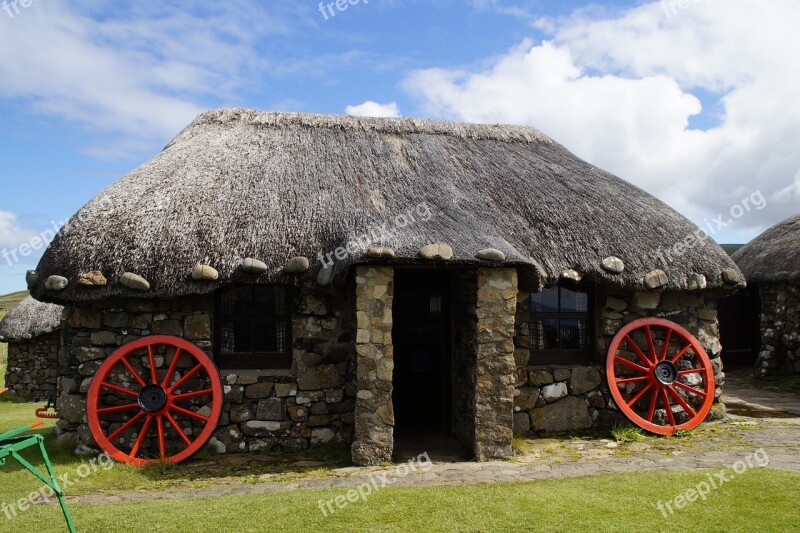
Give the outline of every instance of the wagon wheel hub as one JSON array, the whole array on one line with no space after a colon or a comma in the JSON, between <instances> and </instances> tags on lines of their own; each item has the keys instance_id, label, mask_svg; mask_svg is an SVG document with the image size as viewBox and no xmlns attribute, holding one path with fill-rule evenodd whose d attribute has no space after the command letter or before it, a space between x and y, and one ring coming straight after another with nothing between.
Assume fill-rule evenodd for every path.
<instances>
[{"instance_id":1,"label":"wagon wheel hub","mask_svg":"<svg viewBox=\"0 0 800 533\"><path fill-rule=\"evenodd\" d=\"M678 380L678 369L676 365L670 361L661 361L654 367L654 375L657 381L664 385L672 385Z\"/></svg>"},{"instance_id":2,"label":"wagon wheel hub","mask_svg":"<svg viewBox=\"0 0 800 533\"><path fill-rule=\"evenodd\" d=\"M161 411L167 403L167 392L163 387L157 384L150 384L141 389L138 395L137 402L142 409L150 413L155 413Z\"/></svg>"}]
</instances>

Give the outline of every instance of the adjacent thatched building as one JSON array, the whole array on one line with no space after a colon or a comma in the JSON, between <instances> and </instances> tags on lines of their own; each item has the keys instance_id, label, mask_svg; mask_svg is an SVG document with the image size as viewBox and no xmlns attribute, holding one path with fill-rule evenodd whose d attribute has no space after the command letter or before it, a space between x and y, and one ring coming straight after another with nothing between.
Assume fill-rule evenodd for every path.
<instances>
[{"instance_id":1,"label":"adjacent thatched building","mask_svg":"<svg viewBox=\"0 0 800 533\"><path fill-rule=\"evenodd\" d=\"M757 299L753 299L760 312L760 328L761 336L756 365L757 375L764 376L778 372L791 372L800 373L800 215L796 215L772 227L738 250L732 257L746 277L751 288L757 292Z\"/></svg>"},{"instance_id":2,"label":"adjacent thatched building","mask_svg":"<svg viewBox=\"0 0 800 533\"><path fill-rule=\"evenodd\" d=\"M86 393L96 402L90 379L115 348L153 333L185 338L212 356L222 375L224 398L219 426L211 442L221 450L294 449L332 440L351 442L355 461L370 464L390 457L395 436L425 432L453 436L480 458L510 456L512 432L586 428L619 420L603 376L606 349L618 329L639 316L668 316L698 336L721 376L715 297L743 284L741 274L724 252L686 219L647 193L581 160L541 133L530 128L463 124L410 119L378 119L274 113L235 109L203 113L157 156L112 185L83 207L53 241L29 281L35 297L66 304L64 372L60 381L61 428L88 442L105 431L123 447L158 446L157 438L124 437L135 425L126 417L105 421L90 432L86 425ZM129 374L147 367L148 353L102 376L102 380L120 379L119 394L139 389ZM194 405L203 422L215 414L215 405ZM166 367L171 352L159 351L152 360L159 369ZM114 404L100 413L109 416L128 407ZM167 441L183 439L166 425Z\"/></svg>"},{"instance_id":3,"label":"adjacent thatched building","mask_svg":"<svg viewBox=\"0 0 800 533\"><path fill-rule=\"evenodd\" d=\"M38 400L55 394L58 375L57 370L60 341L59 329L63 308L58 305L39 302L28 296L10 310L0 323L0 341L8 343L8 363L5 379L5 385L12 393Z\"/></svg>"}]
</instances>

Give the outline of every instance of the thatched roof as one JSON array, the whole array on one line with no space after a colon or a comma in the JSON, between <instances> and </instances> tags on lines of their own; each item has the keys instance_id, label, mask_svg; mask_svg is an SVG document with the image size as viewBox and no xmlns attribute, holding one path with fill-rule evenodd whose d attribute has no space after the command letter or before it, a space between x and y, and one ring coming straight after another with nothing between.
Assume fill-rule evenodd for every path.
<instances>
[{"instance_id":1,"label":"thatched roof","mask_svg":"<svg viewBox=\"0 0 800 533\"><path fill-rule=\"evenodd\" d=\"M59 328L63 310L62 306L58 305L40 302L28 296L10 310L0 323L0 340L6 341L23 340L34 338L43 334L50 333Z\"/></svg>"},{"instance_id":2,"label":"thatched roof","mask_svg":"<svg viewBox=\"0 0 800 533\"><path fill-rule=\"evenodd\" d=\"M236 278L314 284L322 267L317 255L330 253L378 225L398 231L369 241L371 246L391 246L397 257L384 260L396 264L432 263L419 257L420 247L440 241L451 245L454 254L449 264L517 265L523 278L537 284L554 282L566 268L620 287L644 289L643 276L657 268L667 272L669 289L685 289L692 273L704 274L710 289L725 286L720 272L736 267L718 246L709 240L664 263L656 255L700 230L684 217L644 191L581 160L539 131L526 127L475 125L416 119L365 118L227 109L201 114L157 156L113 184L84 206L56 237L40 261L34 295L56 301L90 300L113 295L147 297L205 293ZM282 272L287 259L303 255L311 261L311 270L297 277ZM118 283L124 272L136 273L151 283L148 291L135 292ZM242 259L251 257L265 262L269 270L256 278L241 274ZM217 281L191 281L190 272L196 264L208 264L220 273ZM101 270L109 285L88 288L75 283L83 272ZM338 276L353 264L370 260L360 246L333 267ZM397 216L410 211L424 214L428 208L432 216L397 230ZM626 266L621 274L610 274L600 267L608 256L620 257ZM490 247L506 255L500 263L477 260L476 252ZM70 285L58 292L43 289L50 275L66 276Z\"/></svg>"},{"instance_id":3,"label":"thatched roof","mask_svg":"<svg viewBox=\"0 0 800 533\"><path fill-rule=\"evenodd\" d=\"M756 281L767 280L777 281L781 280L785 281L791 277L793 281L797 281L800 276L800 213L783 221L770 228L734 253L732 257L748 280Z\"/></svg>"}]
</instances>

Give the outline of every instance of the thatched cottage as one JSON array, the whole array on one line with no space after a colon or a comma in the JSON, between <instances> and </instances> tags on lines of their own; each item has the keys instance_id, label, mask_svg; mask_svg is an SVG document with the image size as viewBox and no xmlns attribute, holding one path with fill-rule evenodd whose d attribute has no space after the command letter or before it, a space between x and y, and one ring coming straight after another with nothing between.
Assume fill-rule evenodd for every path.
<instances>
[{"instance_id":1,"label":"thatched cottage","mask_svg":"<svg viewBox=\"0 0 800 533\"><path fill-rule=\"evenodd\" d=\"M97 443L120 459L185 458L208 441L220 450L298 449L329 441L350 442L355 463L371 464L390 459L396 439L424 434L453 439L479 459L511 456L512 434L585 428L620 420L614 399L626 394L627 411L644 411L645 422L675 427L704 418L721 374L715 298L743 285L741 274L727 255L684 217L636 187L575 157L558 143L534 129L406 119L378 119L226 109L201 114L156 157L113 184L82 208L57 236L28 280L35 297L66 305L60 380L61 431L73 432L82 443ZM631 325L630 338L650 339L650 349L614 347L621 355L607 359L623 367L614 392L606 385L607 353L617 332ZM638 326L641 317L668 317L681 331L657 324ZM688 357L704 348L711 360L695 368Z\"/></svg>"},{"instance_id":2,"label":"thatched cottage","mask_svg":"<svg viewBox=\"0 0 800 533\"><path fill-rule=\"evenodd\" d=\"M5 385L13 394L38 400L45 399L56 394L56 390L58 374L57 370L60 341L59 330L63 308L58 305L40 302L28 296L10 310L0 323L0 341L8 344L8 363L5 376Z\"/></svg>"},{"instance_id":3,"label":"thatched cottage","mask_svg":"<svg viewBox=\"0 0 800 533\"><path fill-rule=\"evenodd\" d=\"M757 352L755 367L756 375L763 376L779 373L800 373L800 215L796 215L770 228L734 253L732 257L746 277L752 295L746 302L753 306L757 316L760 339L753 339L753 344ZM740 314L749 316L751 310L740 307Z\"/></svg>"}]
</instances>

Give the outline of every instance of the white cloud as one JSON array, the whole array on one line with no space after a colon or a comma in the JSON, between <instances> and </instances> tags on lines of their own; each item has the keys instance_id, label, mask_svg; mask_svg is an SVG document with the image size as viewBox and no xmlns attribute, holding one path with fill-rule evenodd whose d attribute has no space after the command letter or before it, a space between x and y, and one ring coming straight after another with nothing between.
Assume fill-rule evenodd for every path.
<instances>
[{"instance_id":1,"label":"white cloud","mask_svg":"<svg viewBox=\"0 0 800 533\"><path fill-rule=\"evenodd\" d=\"M398 105L394 102L383 104L368 100L363 103L358 105L351 105L346 107L345 112L349 115L367 117L400 117L401 115Z\"/></svg>"},{"instance_id":2,"label":"white cloud","mask_svg":"<svg viewBox=\"0 0 800 533\"><path fill-rule=\"evenodd\" d=\"M667 15L658 2L647 4L598 19L597 10L577 12L571 18L538 20L537 27L551 32L551 40L536 44L527 40L494 62L490 68L428 69L414 72L403 83L409 93L417 97L425 114L459 120L533 125L560 141L579 156L648 190L700 223L717 215L759 189L768 198L768 207L742 218L721 237L743 241L775 222L798 212L796 176L800 167L800 105L800 70L791 68L800 45L800 34L794 29L800 20L800 5L794 0L778 0L757 6L746 0L729 0L722 4L715 2L689 3L690 8ZM700 99L692 94L719 94L722 113L705 131L688 128L690 118L703 112Z\"/></svg>"},{"instance_id":3,"label":"white cloud","mask_svg":"<svg viewBox=\"0 0 800 533\"><path fill-rule=\"evenodd\" d=\"M0 211L0 248L14 248L23 243L29 240L35 236L37 233L29 229L25 229L19 226L16 213L9 211Z\"/></svg>"},{"instance_id":4,"label":"white cloud","mask_svg":"<svg viewBox=\"0 0 800 533\"><path fill-rule=\"evenodd\" d=\"M256 51L255 41L262 35L288 32L283 23L256 4L239 0L210 3L196 1L122 4L105 0L81 0L74 2L37 2L11 18L0 10L0 49L4 50L0 68L0 98L15 99L47 116L78 123L98 139L101 151L114 152L113 143L126 147L143 143L159 143L175 134L211 103L235 99L235 90L245 84L249 73L265 62Z\"/></svg>"}]
</instances>

